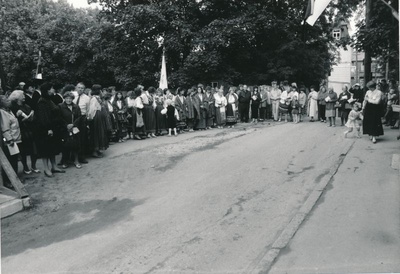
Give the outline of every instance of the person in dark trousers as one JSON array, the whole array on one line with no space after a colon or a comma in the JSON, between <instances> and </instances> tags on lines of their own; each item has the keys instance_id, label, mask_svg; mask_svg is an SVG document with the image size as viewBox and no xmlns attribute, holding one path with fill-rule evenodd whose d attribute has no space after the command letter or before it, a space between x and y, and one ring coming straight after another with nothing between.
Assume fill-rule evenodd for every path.
<instances>
[{"instance_id":1,"label":"person in dark trousers","mask_svg":"<svg viewBox=\"0 0 400 274\"><path fill-rule=\"evenodd\" d=\"M247 91L247 85L244 85L242 90L239 92L239 106L240 118L241 122L245 122L248 123L249 121L249 109L251 97L251 93L248 89Z\"/></svg>"}]
</instances>

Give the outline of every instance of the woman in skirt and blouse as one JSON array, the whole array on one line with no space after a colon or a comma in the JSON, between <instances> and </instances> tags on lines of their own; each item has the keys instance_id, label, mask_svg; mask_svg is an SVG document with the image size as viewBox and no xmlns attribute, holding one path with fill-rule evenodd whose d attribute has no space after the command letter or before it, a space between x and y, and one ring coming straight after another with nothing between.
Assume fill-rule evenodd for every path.
<instances>
[{"instance_id":1,"label":"woman in skirt and blouse","mask_svg":"<svg viewBox=\"0 0 400 274\"><path fill-rule=\"evenodd\" d=\"M367 83L368 90L369 89L366 93L363 103L363 112L364 116L363 125L363 134L368 134L372 142L376 144L376 138L379 136L384 135L382 123L381 118L383 115L383 105L381 104L382 98L382 92L376 88L376 84L373 80Z\"/></svg>"}]
</instances>

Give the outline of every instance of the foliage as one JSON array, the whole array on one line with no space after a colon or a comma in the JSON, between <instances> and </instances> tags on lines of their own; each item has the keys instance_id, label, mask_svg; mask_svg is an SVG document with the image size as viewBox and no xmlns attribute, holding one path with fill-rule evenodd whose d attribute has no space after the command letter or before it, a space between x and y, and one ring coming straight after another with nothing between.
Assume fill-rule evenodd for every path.
<instances>
[{"instance_id":1,"label":"foliage","mask_svg":"<svg viewBox=\"0 0 400 274\"><path fill-rule=\"evenodd\" d=\"M0 24L2 30L0 34L0 62L3 74L2 81L8 84L10 89L20 81L29 81L34 78L39 50L42 54L41 62L43 69L43 74L46 80L55 81L64 84L84 80L89 83L100 81L105 82L113 82L113 74L108 70L106 57L103 53L103 39L102 34L107 27L112 27L109 22L97 18L98 11L93 10L75 9L64 1L57 2L40 0L25 1L21 0L2 1Z\"/></svg>"},{"instance_id":2,"label":"foliage","mask_svg":"<svg viewBox=\"0 0 400 274\"><path fill-rule=\"evenodd\" d=\"M389 62L390 78L398 79L398 75L399 41L399 23L393 16L390 8L380 1L372 1L372 8L370 25L367 30L365 19L361 18L356 25L358 29L353 41L353 45L359 50L368 50L371 52L371 56L379 59L383 63ZM395 10L398 10L398 1L393 1L392 6Z\"/></svg>"},{"instance_id":3,"label":"foliage","mask_svg":"<svg viewBox=\"0 0 400 274\"><path fill-rule=\"evenodd\" d=\"M287 0L118 0L88 0L102 4L102 10L75 9L64 0L56 2L48 0L1 0L0 27L0 75L2 82L12 87L20 81L27 81L33 77L38 59L38 51L42 51L43 74L47 80L54 80L64 84L82 81L88 84L99 83L103 85L116 84L125 89L132 89L138 84L157 85L161 63L161 56L164 46L166 51L168 78L171 87L190 86L199 82L206 83L220 80L230 84L265 84L274 79L303 82L307 85L318 83L326 77L335 61L336 46L346 46L351 41L343 40L338 43L333 40L331 33L332 24L341 18L348 18L363 1L359 0L333 1L314 26L302 25L304 13L308 0L291 1ZM359 23L360 30L354 43L360 49L370 48L375 56L381 56L391 60L397 56L398 27L391 18L390 9L374 1L373 23L368 31L363 30L363 21Z\"/></svg>"}]
</instances>

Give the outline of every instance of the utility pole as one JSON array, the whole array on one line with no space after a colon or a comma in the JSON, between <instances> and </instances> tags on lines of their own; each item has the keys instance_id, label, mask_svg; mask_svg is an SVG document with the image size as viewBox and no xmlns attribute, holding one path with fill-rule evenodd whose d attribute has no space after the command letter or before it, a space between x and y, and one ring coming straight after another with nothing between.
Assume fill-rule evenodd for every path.
<instances>
[{"instance_id":1,"label":"utility pole","mask_svg":"<svg viewBox=\"0 0 400 274\"><path fill-rule=\"evenodd\" d=\"M370 50L369 48L365 48L364 67L364 83L365 87L366 85L370 80L371 82L371 55ZM372 0L366 0L366 30L368 33L370 26L371 16L371 12Z\"/></svg>"}]
</instances>

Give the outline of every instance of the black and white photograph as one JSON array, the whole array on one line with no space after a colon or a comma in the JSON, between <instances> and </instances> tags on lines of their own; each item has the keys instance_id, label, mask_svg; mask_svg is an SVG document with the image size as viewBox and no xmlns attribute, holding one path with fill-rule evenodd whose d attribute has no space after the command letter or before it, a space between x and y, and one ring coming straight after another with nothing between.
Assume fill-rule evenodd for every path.
<instances>
[{"instance_id":1,"label":"black and white photograph","mask_svg":"<svg viewBox=\"0 0 400 274\"><path fill-rule=\"evenodd\" d=\"M240 274L379 273L400 273L400 79L399 0L30 0L0 0L0 246L0 274Z\"/></svg>"}]
</instances>

